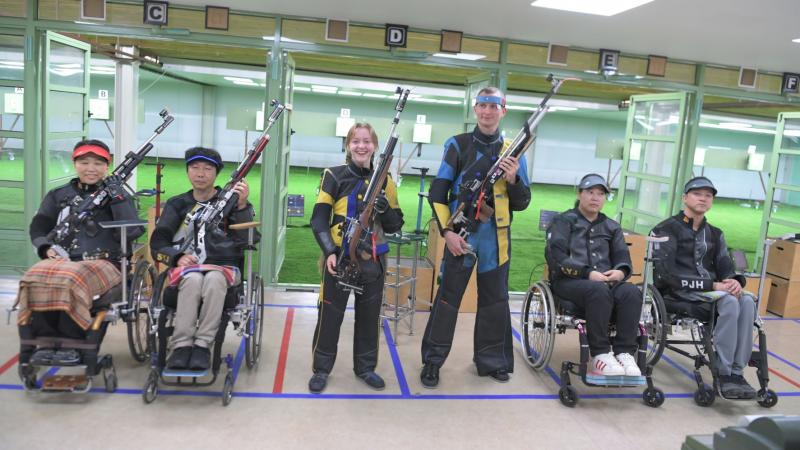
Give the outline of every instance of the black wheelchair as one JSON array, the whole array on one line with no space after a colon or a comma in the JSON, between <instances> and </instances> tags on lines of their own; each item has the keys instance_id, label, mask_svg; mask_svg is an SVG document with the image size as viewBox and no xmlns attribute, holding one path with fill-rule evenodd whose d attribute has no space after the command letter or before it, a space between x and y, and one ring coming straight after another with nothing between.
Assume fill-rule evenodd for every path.
<instances>
[{"instance_id":1,"label":"black wheelchair","mask_svg":"<svg viewBox=\"0 0 800 450\"><path fill-rule=\"evenodd\" d=\"M63 311L33 311L25 323L19 325L20 347L18 370L25 391L86 393L92 389L93 377L102 373L106 392L115 392L118 382L112 356L108 354L101 354L100 349L109 325L120 319L130 323L133 304L147 294L148 274L137 269L131 272L129 268L127 252L120 257L121 282L93 301L90 311L92 322L87 331L81 328ZM120 228L120 248L128 249L127 237L125 231L128 227L147 225L145 221L133 220L99 222L102 228ZM55 375L55 371L60 369L79 370L80 374L63 374ZM38 378L41 369L50 369L42 378ZM9 309L9 322L11 314L16 308ZM127 282L129 277L133 278L129 287Z\"/></svg>"},{"instance_id":2,"label":"black wheelchair","mask_svg":"<svg viewBox=\"0 0 800 450\"><path fill-rule=\"evenodd\" d=\"M149 305L149 320L153 322L148 334L151 368L144 386L142 394L145 403L151 403L157 398L159 391L159 383L169 386L200 387L214 385L224 360L226 370L222 393L222 405L227 406L232 399L235 380L233 375L234 365L234 358L230 353L222 357L222 348L228 323L232 322L239 336L244 338L244 358L248 369L254 368L260 360L262 345L264 311L263 298L264 284L260 276L252 272L252 252L257 249L254 244L254 229L261 224L257 222L249 222L229 226L233 230L248 229L248 243L244 246L246 265L245 277L239 285L230 287L226 294L221 321L216 334L212 351L211 371L172 370L166 368L166 361L169 348L169 340L174 330L174 322L177 303L177 287L167 287L168 271L164 271L157 278L152 299Z\"/></svg>"},{"instance_id":3,"label":"black wheelchair","mask_svg":"<svg viewBox=\"0 0 800 450\"><path fill-rule=\"evenodd\" d=\"M536 282L529 289L523 302L521 319L522 337L522 347L525 360L533 369L539 371L547 368L553 352L556 334L565 334L567 329L577 329L580 348L580 362L563 361L561 365L559 399L564 406L574 407L579 399L576 389L572 386L570 374L579 376L585 385L600 387L633 387L647 384L642 396L645 404L652 407L659 407L665 402L665 396L662 390L654 386L652 375L653 368L663 350L660 346L652 344L664 340L662 321L666 315L661 297L651 295L651 289L642 289L642 286L649 286L646 275L652 260L652 243L660 238L647 237L648 245L647 256L645 260L644 281L639 287L643 292L643 307L639 326L638 347L636 359L643 377L588 377L588 366L590 358L588 340L582 308L567 299L560 298L554 295L547 280ZM613 323L609 328L609 333L613 342L615 331Z\"/></svg>"}]
</instances>

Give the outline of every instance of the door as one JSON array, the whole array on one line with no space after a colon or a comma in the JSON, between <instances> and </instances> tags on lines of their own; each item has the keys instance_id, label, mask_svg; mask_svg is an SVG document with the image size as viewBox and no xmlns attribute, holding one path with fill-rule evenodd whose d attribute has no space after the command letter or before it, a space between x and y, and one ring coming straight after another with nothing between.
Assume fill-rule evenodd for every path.
<instances>
[{"instance_id":1,"label":"door","mask_svg":"<svg viewBox=\"0 0 800 450\"><path fill-rule=\"evenodd\" d=\"M655 224L676 212L680 198L679 193L681 181L681 158L693 158L692 152L684 152L683 147L688 93L672 93L666 94L632 96L628 116L621 174L619 187L617 219L625 229L646 235Z\"/></svg>"},{"instance_id":2,"label":"door","mask_svg":"<svg viewBox=\"0 0 800 450\"><path fill-rule=\"evenodd\" d=\"M477 124L473 110L473 106L478 93L480 90L489 86L493 85L495 78L494 73L490 72L487 72L468 78L465 88L464 105L464 132L471 132Z\"/></svg>"},{"instance_id":3,"label":"door","mask_svg":"<svg viewBox=\"0 0 800 450\"><path fill-rule=\"evenodd\" d=\"M763 255L763 249L762 244L767 237L780 237L787 234L796 234L800 228L800 113L779 113L773 149L773 153L770 159L769 181L765 199L762 222L756 256L753 269L758 269Z\"/></svg>"},{"instance_id":4,"label":"door","mask_svg":"<svg viewBox=\"0 0 800 450\"><path fill-rule=\"evenodd\" d=\"M274 98L287 107L270 133L271 139L262 159L262 178L263 198L260 213L264 223L262 230L262 243L268 244L261 246L262 273L266 281L276 284L285 255L285 248L288 207L288 182L292 133L291 125L295 63L288 53L283 52L276 58L270 57L268 71L268 97L266 105ZM264 115L268 116L273 108L266 106Z\"/></svg>"}]
</instances>

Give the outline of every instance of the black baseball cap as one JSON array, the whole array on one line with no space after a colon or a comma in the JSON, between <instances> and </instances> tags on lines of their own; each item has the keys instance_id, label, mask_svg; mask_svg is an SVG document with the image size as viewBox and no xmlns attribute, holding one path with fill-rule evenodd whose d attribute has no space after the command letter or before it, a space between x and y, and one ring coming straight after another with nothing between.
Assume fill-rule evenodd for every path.
<instances>
[{"instance_id":1,"label":"black baseball cap","mask_svg":"<svg viewBox=\"0 0 800 450\"><path fill-rule=\"evenodd\" d=\"M710 179L704 176L699 176L691 179L685 184L684 189L684 194L687 194L689 191L697 189L703 189L703 188L711 190L714 196L716 196L718 191L714 186Z\"/></svg>"},{"instance_id":2,"label":"black baseball cap","mask_svg":"<svg viewBox=\"0 0 800 450\"><path fill-rule=\"evenodd\" d=\"M212 164L216 167L218 174L224 166L220 153L213 149L201 147L194 147L189 149L185 153L185 161L187 165L195 161L203 161Z\"/></svg>"},{"instance_id":3,"label":"black baseball cap","mask_svg":"<svg viewBox=\"0 0 800 450\"><path fill-rule=\"evenodd\" d=\"M606 193L610 193L610 189L607 184L605 179L600 175L595 173L591 173L584 176L581 180L578 187L580 191L581 190L589 189L596 186L600 186L604 189Z\"/></svg>"}]
</instances>

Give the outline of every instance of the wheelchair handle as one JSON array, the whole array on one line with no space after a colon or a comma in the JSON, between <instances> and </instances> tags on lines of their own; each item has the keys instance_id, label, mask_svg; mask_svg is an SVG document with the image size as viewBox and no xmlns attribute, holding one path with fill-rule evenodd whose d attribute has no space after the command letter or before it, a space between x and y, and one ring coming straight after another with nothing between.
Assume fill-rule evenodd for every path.
<instances>
[{"instance_id":1,"label":"wheelchair handle","mask_svg":"<svg viewBox=\"0 0 800 450\"><path fill-rule=\"evenodd\" d=\"M18 306L16 305L15 305L10 308L6 308L7 314L7 325L10 325L11 317L12 313L19 310Z\"/></svg>"}]
</instances>

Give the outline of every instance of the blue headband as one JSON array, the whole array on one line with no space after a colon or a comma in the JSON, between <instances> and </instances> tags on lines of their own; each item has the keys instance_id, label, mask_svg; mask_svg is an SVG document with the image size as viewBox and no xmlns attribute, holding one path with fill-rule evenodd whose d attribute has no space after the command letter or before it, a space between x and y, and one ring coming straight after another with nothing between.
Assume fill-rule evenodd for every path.
<instances>
[{"instance_id":1,"label":"blue headband","mask_svg":"<svg viewBox=\"0 0 800 450\"><path fill-rule=\"evenodd\" d=\"M212 163L215 167L219 167L219 162L211 158L205 156L199 155L195 155L186 160L187 165L192 162L196 160L203 160Z\"/></svg>"},{"instance_id":2,"label":"blue headband","mask_svg":"<svg viewBox=\"0 0 800 450\"><path fill-rule=\"evenodd\" d=\"M476 97L476 103L490 103L497 104L501 106L505 106L505 99L499 96L482 95Z\"/></svg>"}]
</instances>

